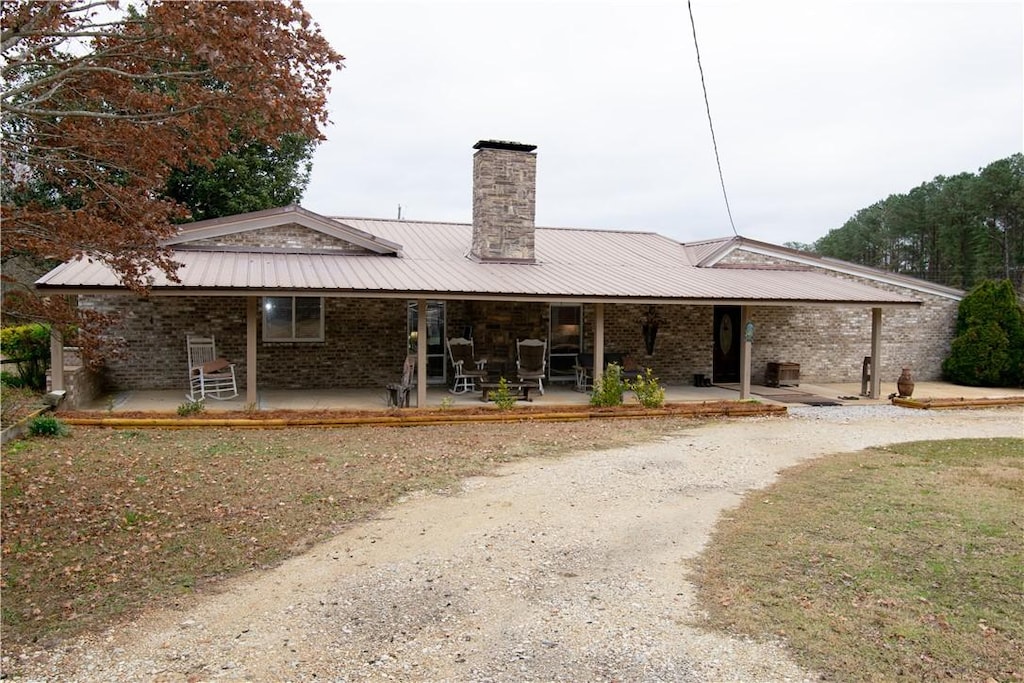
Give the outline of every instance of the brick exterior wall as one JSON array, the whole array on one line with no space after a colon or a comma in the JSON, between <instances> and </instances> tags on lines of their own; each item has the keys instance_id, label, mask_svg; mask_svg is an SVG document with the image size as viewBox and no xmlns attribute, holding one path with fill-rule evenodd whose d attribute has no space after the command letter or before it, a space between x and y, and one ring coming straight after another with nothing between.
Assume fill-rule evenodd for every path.
<instances>
[{"instance_id":1,"label":"brick exterior wall","mask_svg":"<svg viewBox=\"0 0 1024 683\"><path fill-rule=\"evenodd\" d=\"M663 320L659 330L654 354L647 357L641 330L641 317L647 310L647 305L605 305L605 354L631 355L641 366L650 367L662 382L677 383L690 381L694 372L710 374L712 362L712 342L713 308L705 306L655 306L657 313ZM531 337L545 339L549 337L550 304L544 303L449 302L446 311L449 337L461 336L468 330L473 334L477 357L505 359L515 363L515 340ZM583 344L581 352L593 352L595 309L594 305L583 305Z\"/></svg>"},{"instance_id":2,"label":"brick exterior wall","mask_svg":"<svg viewBox=\"0 0 1024 683\"><path fill-rule=\"evenodd\" d=\"M381 387L398 377L406 352L406 300L325 298L325 342L309 343L257 342L258 385L276 389ZM122 320L110 333L125 340L126 356L108 362L103 375L108 387L120 389L169 389L186 387L185 334L215 335L220 354L235 362L240 391L245 387L245 299L241 297L154 297L146 300L125 295L116 297L82 297L82 304L99 310L120 312ZM752 382L763 383L767 362L800 362L802 382L859 382L863 357L870 354L871 309L867 307L751 307L756 334L752 350ZM654 354L647 356L640 327L646 305L605 305L605 353L630 355L666 384L688 384L694 373L713 374L713 306L662 305L655 307L661 321ZM948 353L957 302L918 294L926 301L920 309L886 309L883 313L883 354L880 371L884 381L895 380L902 367L911 367L917 380L939 379L941 363ZM549 304L453 301L446 304L447 337L472 333L478 356L504 360L514 367L516 338L548 338ZM594 305L584 305L583 352L593 352Z\"/></svg>"},{"instance_id":3,"label":"brick exterior wall","mask_svg":"<svg viewBox=\"0 0 1024 683\"><path fill-rule=\"evenodd\" d=\"M215 336L218 354L236 363L236 378L241 392L246 385L246 299L242 297L153 297L148 300L122 294L114 297L81 297L80 305L120 316L120 321L108 332L124 341L125 351L122 357L108 360L103 372L106 384L113 389L185 389L187 385L186 334ZM257 382L259 387L280 389L381 387L399 378L406 353L406 302L398 300L325 298L325 341L313 343L267 342L262 341L262 319L257 324Z\"/></svg>"},{"instance_id":4,"label":"brick exterior wall","mask_svg":"<svg viewBox=\"0 0 1024 683\"><path fill-rule=\"evenodd\" d=\"M366 249L323 233L294 224L278 226L229 234L224 236L190 241L189 246L206 247L243 247L281 249L312 249L350 253L372 253Z\"/></svg>"},{"instance_id":5,"label":"brick exterior wall","mask_svg":"<svg viewBox=\"0 0 1024 683\"><path fill-rule=\"evenodd\" d=\"M750 312L756 330L752 353L752 382L762 383L767 362L795 362L801 364L801 380L811 382L845 382L860 381L863 358L871 355L871 307L842 306L838 307L807 306L803 307L753 307ZM881 332L882 354L878 370L883 382L895 381L904 366L911 368L914 378L923 381L942 379L941 363L949 355L959 300L931 294L820 268L805 267L829 275L919 299L923 304L916 308L883 307ZM793 262L739 249L723 260L722 264L795 267Z\"/></svg>"},{"instance_id":6,"label":"brick exterior wall","mask_svg":"<svg viewBox=\"0 0 1024 683\"><path fill-rule=\"evenodd\" d=\"M536 157L532 152L482 147L474 154L473 177L473 233L471 251L474 256L482 260L522 260L533 261L535 257L535 207Z\"/></svg>"}]
</instances>

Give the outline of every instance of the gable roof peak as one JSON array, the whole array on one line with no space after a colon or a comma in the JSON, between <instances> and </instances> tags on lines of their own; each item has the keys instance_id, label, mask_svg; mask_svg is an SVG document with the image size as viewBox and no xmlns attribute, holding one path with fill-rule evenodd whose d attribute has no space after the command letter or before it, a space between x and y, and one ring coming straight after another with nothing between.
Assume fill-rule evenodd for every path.
<instances>
[{"instance_id":1,"label":"gable roof peak","mask_svg":"<svg viewBox=\"0 0 1024 683\"><path fill-rule=\"evenodd\" d=\"M285 206L180 225L178 234L162 242L163 246L177 246L200 240L294 224L358 246L381 255L402 256L402 245L384 239L370 233L311 211L295 204Z\"/></svg>"}]
</instances>

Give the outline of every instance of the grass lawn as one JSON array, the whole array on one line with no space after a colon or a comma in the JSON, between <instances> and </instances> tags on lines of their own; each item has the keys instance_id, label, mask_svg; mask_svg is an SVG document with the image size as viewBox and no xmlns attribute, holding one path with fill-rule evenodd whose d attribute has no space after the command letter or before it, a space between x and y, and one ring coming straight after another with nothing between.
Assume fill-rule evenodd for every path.
<instances>
[{"instance_id":1,"label":"grass lawn","mask_svg":"<svg viewBox=\"0 0 1024 683\"><path fill-rule=\"evenodd\" d=\"M295 428L271 430L185 429L116 430L75 426L67 438L29 438L5 446L2 461L2 645L4 654L16 654L23 646L102 627L145 608L172 605L200 587L216 587L217 579L272 565L332 535L354 521L369 517L414 490L448 490L464 477L490 472L496 465L524 457L555 456L579 450L611 447L653 439L694 424L693 420L668 418L641 420L608 419L579 422L496 423L417 427Z\"/></svg>"},{"instance_id":2,"label":"grass lawn","mask_svg":"<svg viewBox=\"0 0 1024 683\"><path fill-rule=\"evenodd\" d=\"M1024 681L1024 440L1000 439L911 443L822 458L787 470L773 487L747 496L739 508L721 521L694 574L710 626L757 637L776 636L787 642L803 666L821 672L828 680L861 681L922 680Z\"/></svg>"}]
</instances>

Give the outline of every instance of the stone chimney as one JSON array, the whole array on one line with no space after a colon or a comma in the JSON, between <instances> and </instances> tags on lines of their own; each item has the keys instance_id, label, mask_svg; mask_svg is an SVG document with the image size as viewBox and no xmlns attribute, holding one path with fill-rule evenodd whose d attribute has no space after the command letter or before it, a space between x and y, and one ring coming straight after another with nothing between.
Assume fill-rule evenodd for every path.
<instances>
[{"instance_id":1,"label":"stone chimney","mask_svg":"<svg viewBox=\"0 0 1024 683\"><path fill-rule=\"evenodd\" d=\"M537 146L513 142L488 140L478 142L473 146L477 151L474 155L473 178L473 229L471 257L480 261L530 263L535 262L534 222L535 215L536 156L533 152Z\"/></svg>"}]
</instances>

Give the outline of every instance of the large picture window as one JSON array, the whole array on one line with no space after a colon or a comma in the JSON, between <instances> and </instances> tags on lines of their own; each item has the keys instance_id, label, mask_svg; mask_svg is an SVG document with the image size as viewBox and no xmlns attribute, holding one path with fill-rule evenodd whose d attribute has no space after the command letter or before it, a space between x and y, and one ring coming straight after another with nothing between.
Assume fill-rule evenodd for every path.
<instances>
[{"instance_id":1,"label":"large picture window","mask_svg":"<svg viewBox=\"0 0 1024 683\"><path fill-rule=\"evenodd\" d=\"M263 341L298 342L318 342L324 340L324 309L322 297L263 297Z\"/></svg>"}]
</instances>

